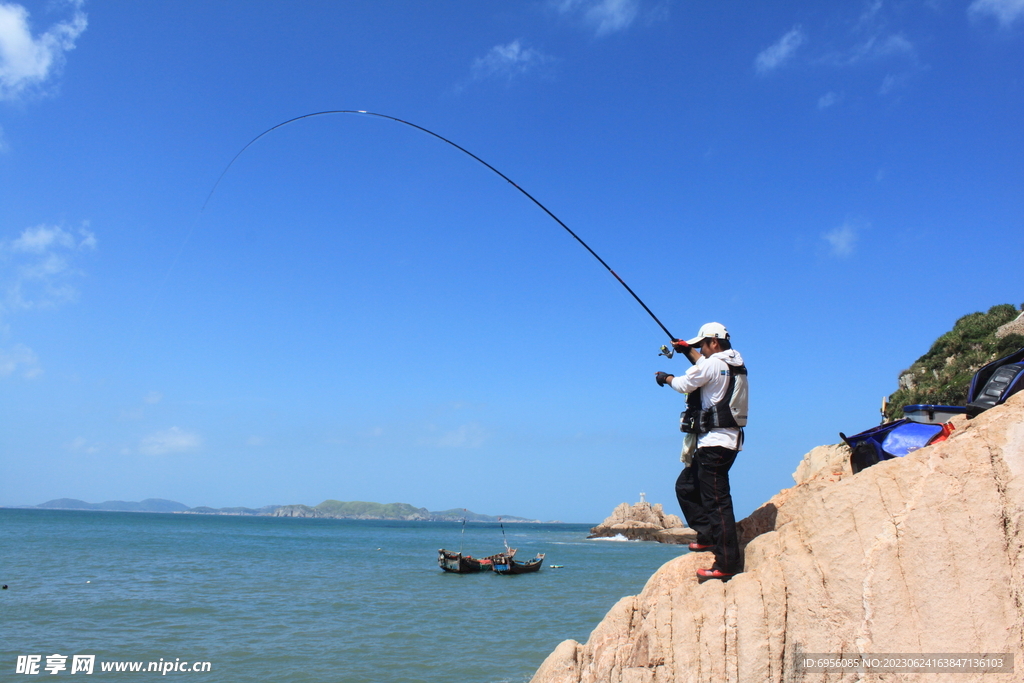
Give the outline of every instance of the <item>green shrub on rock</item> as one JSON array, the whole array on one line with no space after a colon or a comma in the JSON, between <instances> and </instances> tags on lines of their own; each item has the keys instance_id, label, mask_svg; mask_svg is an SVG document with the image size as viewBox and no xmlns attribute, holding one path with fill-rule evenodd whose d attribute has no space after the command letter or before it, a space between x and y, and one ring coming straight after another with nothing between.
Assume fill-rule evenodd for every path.
<instances>
[{"instance_id":1,"label":"green shrub on rock","mask_svg":"<svg viewBox=\"0 0 1024 683\"><path fill-rule=\"evenodd\" d=\"M966 404L969 385L975 372L985 364L1024 347L1024 334L1014 333L997 336L997 329L1016 319L1022 313L1010 303L993 306L986 313L978 312L966 315L957 320L952 330L939 337L929 350L899 376L899 389L888 398L886 419L891 420L903 417L903 406L918 404L961 405Z\"/></svg>"}]
</instances>

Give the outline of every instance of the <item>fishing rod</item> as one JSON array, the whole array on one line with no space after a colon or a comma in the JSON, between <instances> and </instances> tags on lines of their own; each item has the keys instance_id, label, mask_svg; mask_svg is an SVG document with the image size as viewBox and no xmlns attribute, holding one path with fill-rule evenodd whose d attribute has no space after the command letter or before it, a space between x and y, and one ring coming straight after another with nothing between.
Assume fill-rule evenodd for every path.
<instances>
[{"instance_id":1,"label":"fishing rod","mask_svg":"<svg viewBox=\"0 0 1024 683\"><path fill-rule=\"evenodd\" d=\"M264 131L248 142L232 159L218 178L206 199L200 212L201 214L223 178L234 163L249 147L266 135L277 129L298 121L318 116L338 114L351 114L381 118L411 127L438 139L464 153L483 165L499 176L518 190L540 208L574 238L581 245L615 278L668 336L673 343L677 340L651 310L617 273L582 239L551 211L538 200L507 176L486 161L454 142L428 129L411 122L389 115L361 110L327 110L302 115L282 122ZM672 346L661 346L661 354L671 358L673 354Z\"/></svg>"}]
</instances>

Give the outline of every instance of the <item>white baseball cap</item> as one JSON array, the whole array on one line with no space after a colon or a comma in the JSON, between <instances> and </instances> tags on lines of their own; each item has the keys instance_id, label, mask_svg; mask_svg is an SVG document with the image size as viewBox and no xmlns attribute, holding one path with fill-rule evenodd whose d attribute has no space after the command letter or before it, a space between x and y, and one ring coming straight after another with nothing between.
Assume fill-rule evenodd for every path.
<instances>
[{"instance_id":1,"label":"white baseball cap","mask_svg":"<svg viewBox=\"0 0 1024 683\"><path fill-rule=\"evenodd\" d=\"M700 329L696 337L687 341L687 344L694 346L699 346L702 341L708 338L729 339L729 335L727 329L719 323L715 322L711 322L703 325Z\"/></svg>"}]
</instances>

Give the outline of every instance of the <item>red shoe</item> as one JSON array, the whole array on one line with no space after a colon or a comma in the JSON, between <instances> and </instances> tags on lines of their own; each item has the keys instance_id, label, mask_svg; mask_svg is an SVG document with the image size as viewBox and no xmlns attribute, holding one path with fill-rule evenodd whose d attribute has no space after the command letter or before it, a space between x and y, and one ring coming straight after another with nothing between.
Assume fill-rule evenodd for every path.
<instances>
[{"instance_id":1,"label":"red shoe","mask_svg":"<svg viewBox=\"0 0 1024 683\"><path fill-rule=\"evenodd\" d=\"M696 571L697 576L704 579L720 579L727 580L735 575L735 573L726 573L716 569L703 569L703 568Z\"/></svg>"},{"instance_id":2,"label":"red shoe","mask_svg":"<svg viewBox=\"0 0 1024 683\"><path fill-rule=\"evenodd\" d=\"M714 546L711 544L703 544L696 542L692 542L688 544L689 550L698 552L701 551L708 551L712 550Z\"/></svg>"}]
</instances>

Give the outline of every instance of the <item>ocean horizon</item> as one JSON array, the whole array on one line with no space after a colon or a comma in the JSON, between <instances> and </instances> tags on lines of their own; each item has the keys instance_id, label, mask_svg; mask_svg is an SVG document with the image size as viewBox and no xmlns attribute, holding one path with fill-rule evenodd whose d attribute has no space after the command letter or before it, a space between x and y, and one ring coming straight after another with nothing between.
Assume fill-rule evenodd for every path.
<instances>
[{"instance_id":1,"label":"ocean horizon","mask_svg":"<svg viewBox=\"0 0 1024 683\"><path fill-rule=\"evenodd\" d=\"M525 683L558 643L568 638L583 641L620 597L638 593L656 568L686 550L661 544L586 538L590 524L520 524L504 526L492 523L393 521L0 508L0 533L5 551L0 559L0 599L6 625L0 667L11 675L35 663L39 672L66 675L92 658L94 680L128 681L147 678L150 662L183 680L329 682L383 681L394 682L435 681L442 677L493 683ZM506 540L522 559L545 553L544 568L537 574L507 577L492 574L454 575L441 572L436 561L439 547L483 557L501 551ZM100 669L141 664L142 673Z\"/></svg>"}]
</instances>

